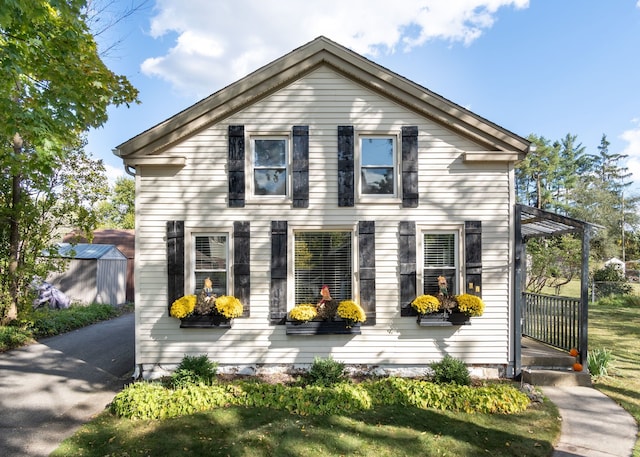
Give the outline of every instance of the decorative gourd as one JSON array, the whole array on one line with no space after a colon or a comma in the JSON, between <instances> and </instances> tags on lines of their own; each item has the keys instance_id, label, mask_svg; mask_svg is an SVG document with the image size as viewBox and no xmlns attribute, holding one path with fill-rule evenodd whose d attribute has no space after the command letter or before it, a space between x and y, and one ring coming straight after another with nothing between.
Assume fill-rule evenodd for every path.
<instances>
[{"instance_id":1,"label":"decorative gourd","mask_svg":"<svg viewBox=\"0 0 640 457\"><path fill-rule=\"evenodd\" d=\"M581 372L583 369L583 368L582 364L576 362L576 363L573 364L573 370L577 372Z\"/></svg>"},{"instance_id":2,"label":"decorative gourd","mask_svg":"<svg viewBox=\"0 0 640 457\"><path fill-rule=\"evenodd\" d=\"M570 355L574 357L578 356L579 353L577 349L576 348L572 348L569 352Z\"/></svg>"}]
</instances>

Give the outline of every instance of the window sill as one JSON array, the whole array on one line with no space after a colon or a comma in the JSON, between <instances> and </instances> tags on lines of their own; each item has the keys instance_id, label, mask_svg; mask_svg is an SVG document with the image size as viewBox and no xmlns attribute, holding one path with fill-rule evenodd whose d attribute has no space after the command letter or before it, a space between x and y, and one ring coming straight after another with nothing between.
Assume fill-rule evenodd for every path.
<instances>
[{"instance_id":1,"label":"window sill","mask_svg":"<svg viewBox=\"0 0 640 457\"><path fill-rule=\"evenodd\" d=\"M402 199L398 197L394 196L390 196L368 197L370 196L365 197L361 197L358 198L356 203L361 204L365 204L369 205L374 204L387 204L385 205L394 204L402 204Z\"/></svg>"}]
</instances>

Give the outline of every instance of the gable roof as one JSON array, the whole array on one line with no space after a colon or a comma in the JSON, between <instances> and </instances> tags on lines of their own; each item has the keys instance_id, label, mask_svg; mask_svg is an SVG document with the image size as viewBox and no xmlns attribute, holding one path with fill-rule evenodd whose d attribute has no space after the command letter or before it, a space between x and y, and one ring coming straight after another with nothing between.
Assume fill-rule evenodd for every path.
<instances>
[{"instance_id":1,"label":"gable roof","mask_svg":"<svg viewBox=\"0 0 640 457\"><path fill-rule=\"evenodd\" d=\"M504 152L513 160L513 152L520 159L529 151L530 142L421 86L320 35L312 41L255 71L247 76L209 96L170 118L117 146L113 152L124 160L125 165L133 167L141 163L183 164L183 158L157 155L167 147L227 117L324 65L365 87L406 107L482 145L489 151Z\"/></svg>"}]
</instances>

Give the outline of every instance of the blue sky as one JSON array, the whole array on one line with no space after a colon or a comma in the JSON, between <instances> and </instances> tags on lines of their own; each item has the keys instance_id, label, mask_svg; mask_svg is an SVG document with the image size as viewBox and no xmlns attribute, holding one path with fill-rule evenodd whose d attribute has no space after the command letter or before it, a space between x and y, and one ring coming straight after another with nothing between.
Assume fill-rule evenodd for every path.
<instances>
[{"instance_id":1,"label":"blue sky","mask_svg":"<svg viewBox=\"0 0 640 457\"><path fill-rule=\"evenodd\" d=\"M140 106L111 108L109 121L100 129L90 132L87 150L105 162L111 179L124 174L121 161L110 152L116 146L262 66L322 34L348 48L523 137L533 133L554 141L572 133L594 155L604 133L610 142L609 152L630 155L626 164L632 172L636 190L640 193L640 0L392 0L148 0L142 9L98 38L100 47L121 40L120 44L103 58L114 72L125 75L140 91ZM130 5L132 0L116 0L112 14Z\"/></svg>"}]
</instances>

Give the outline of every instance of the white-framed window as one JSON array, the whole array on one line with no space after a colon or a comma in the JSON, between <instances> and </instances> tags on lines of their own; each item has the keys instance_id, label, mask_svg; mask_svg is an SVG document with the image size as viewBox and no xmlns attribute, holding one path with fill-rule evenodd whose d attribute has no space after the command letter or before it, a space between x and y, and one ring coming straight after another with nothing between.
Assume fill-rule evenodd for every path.
<instances>
[{"instance_id":1,"label":"white-framed window","mask_svg":"<svg viewBox=\"0 0 640 457\"><path fill-rule=\"evenodd\" d=\"M193 235L193 257L194 261L193 276L193 287L195 294L199 293L203 287L204 280L208 277L213 281L213 293L219 296L228 294L229 282L229 235L225 233L212 233L210 234L197 234Z\"/></svg>"},{"instance_id":2,"label":"white-framed window","mask_svg":"<svg viewBox=\"0 0 640 457\"><path fill-rule=\"evenodd\" d=\"M397 135L370 135L364 134L359 136L358 185L358 192L361 197L383 198L388 197L398 197L398 170Z\"/></svg>"},{"instance_id":3,"label":"white-framed window","mask_svg":"<svg viewBox=\"0 0 640 457\"><path fill-rule=\"evenodd\" d=\"M421 250L423 259L422 266L423 290L424 294L436 295L439 293L438 276L443 276L447 279L448 293L452 295L459 293L460 287L460 251L459 247L460 233L456 230L449 231L422 231Z\"/></svg>"},{"instance_id":4,"label":"white-framed window","mask_svg":"<svg viewBox=\"0 0 640 457\"><path fill-rule=\"evenodd\" d=\"M286 199L290 195L289 186L289 165L290 161L289 146L289 137L284 135L253 135L250 142L251 146L251 176L250 180L251 196L259 199L268 198Z\"/></svg>"},{"instance_id":5,"label":"white-framed window","mask_svg":"<svg viewBox=\"0 0 640 457\"><path fill-rule=\"evenodd\" d=\"M295 304L309 303L314 304L319 300L322 286L327 285L334 300L353 300L353 232L349 230L332 230L330 231L294 231L295 252L294 257L295 293Z\"/></svg>"}]
</instances>

